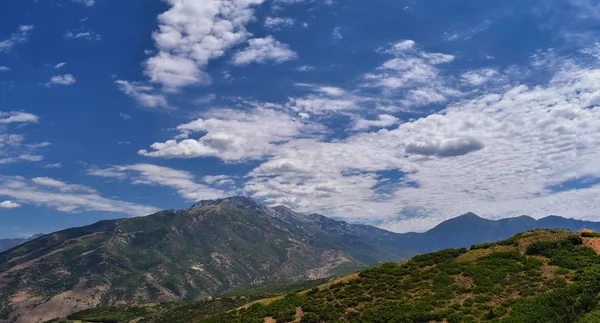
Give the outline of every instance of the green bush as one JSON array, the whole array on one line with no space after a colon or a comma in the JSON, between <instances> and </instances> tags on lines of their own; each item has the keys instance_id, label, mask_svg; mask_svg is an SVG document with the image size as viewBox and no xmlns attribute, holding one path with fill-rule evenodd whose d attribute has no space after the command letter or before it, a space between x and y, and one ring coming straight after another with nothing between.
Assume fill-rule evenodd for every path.
<instances>
[{"instance_id":1,"label":"green bush","mask_svg":"<svg viewBox=\"0 0 600 323\"><path fill-rule=\"evenodd\" d=\"M581 232L581 237L590 238L596 238L600 237L600 233L596 232Z\"/></svg>"}]
</instances>

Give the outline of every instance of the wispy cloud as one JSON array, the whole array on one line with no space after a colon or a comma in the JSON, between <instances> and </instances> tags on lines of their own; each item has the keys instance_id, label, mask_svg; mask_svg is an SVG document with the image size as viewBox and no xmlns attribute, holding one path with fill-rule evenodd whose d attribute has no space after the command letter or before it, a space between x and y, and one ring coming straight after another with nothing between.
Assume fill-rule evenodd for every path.
<instances>
[{"instance_id":1,"label":"wispy cloud","mask_svg":"<svg viewBox=\"0 0 600 323\"><path fill-rule=\"evenodd\" d=\"M26 42L29 38L30 33L35 27L31 25L22 25L18 27L16 32L12 34L9 38L2 41L0 41L0 52L8 52L12 50L15 45Z\"/></svg>"},{"instance_id":2,"label":"wispy cloud","mask_svg":"<svg viewBox=\"0 0 600 323\"><path fill-rule=\"evenodd\" d=\"M264 26L267 28L274 30L276 30L287 27L287 28L292 27L294 26L295 22L296 21L292 18L286 17L268 17L265 19Z\"/></svg>"},{"instance_id":3,"label":"wispy cloud","mask_svg":"<svg viewBox=\"0 0 600 323\"><path fill-rule=\"evenodd\" d=\"M335 42L342 40L344 37L342 33L342 29L341 26L338 26L334 28L332 32L331 37L334 41Z\"/></svg>"},{"instance_id":4,"label":"wispy cloud","mask_svg":"<svg viewBox=\"0 0 600 323\"><path fill-rule=\"evenodd\" d=\"M67 31L63 36L69 39L82 39L90 41L98 41L102 40L102 36L91 30L80 29L78 30Z\"/></svg>"},{"instance_id":5,"label":"wispy cloud","mask_svg":"<svg viewBox=\"0 0 600 323\"><path fill-rule=\"evenodd\" d=\"M0 196L7 196L11 198L19 204L30 204L54 209L65 212L76 213L87 211L100 211L120 213L125 215L136 216L147 215L158 211L156 208L104 197L87 187L75 184L69 184L50 178L39 178L30 180L20 176L6 176L0 175Z\"/></svg>"},{"instance_id":6,"label":"wispy cloud","mask_svg":"<svg viewBox=\"0 0 600 323\"><path fill-rule=\"evenodd\" d=\"M122 80L116 80L115 83L119 89L121 91L135 100L139 104L144 107L151 108L168 108L168 104L165 96L160 93L154 88L150 86L141 84L141 83L130 82Z\"/></svg>"},{"instance_id":7,"label":"wispy cloud","mask_svg":"<svg viewBox=\"0 0 600 323\"><path fill-rule=\"evenodd\" d=\"M70 0L76 3L85 4L83 5L90 6L94 6L95 2L95 0Z\"/></svg>"},{"instance_id":8,"label":"wispy cloud","mask_svg":"<svg viewBox=\"0 0 600 323\"><path fill-rule=\"evenodd\" d=\"M128 179L132 184L139 185L155 185L168 187L177 190L178 194L185 199L191 201L195 201L203 199L212 199L226 196L232 193L210 187L205 184L214 184L214 182L203 184L198 181L193 174L187 172L150 164L134 164L132 165L126 165L114 166L105 169L97 168L92 168L88 169L88 174L90 175L108 178L114 178L122 180Z\"/></svg>"}]
</instances>

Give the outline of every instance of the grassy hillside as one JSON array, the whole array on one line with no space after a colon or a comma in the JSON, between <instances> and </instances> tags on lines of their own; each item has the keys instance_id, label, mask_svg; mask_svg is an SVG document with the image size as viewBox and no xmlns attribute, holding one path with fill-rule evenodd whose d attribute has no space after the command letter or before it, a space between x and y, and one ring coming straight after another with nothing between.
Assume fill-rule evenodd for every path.
<instances>
[{"instance_id":1,"label":"grassy hillside","mask_svg":"<svg viewBox=\"0 0 600 323\"><path fill-rule=\"evenodd\" d=\"M222 312L212 315L204 314L186 318L191 322L395 322L598 322L600 314L598 294L600 290L600 257L590 246L597 246L599 238L591 234L574 233L564 230L539 230L519 234L505 241L472 246L470 250L464 249L450 249L415 257L411 260L401 263L389 263L298 293L292 293L250 304L231 310L224 308ZM92 312L86 316L78 315L77 319L102 318ZM141 314L139 322L155 322L143 319ZM177 317L176 311L172 311L173 318ZM168 322L170 317L162 317Z\"/></svg>"}]
</instances>

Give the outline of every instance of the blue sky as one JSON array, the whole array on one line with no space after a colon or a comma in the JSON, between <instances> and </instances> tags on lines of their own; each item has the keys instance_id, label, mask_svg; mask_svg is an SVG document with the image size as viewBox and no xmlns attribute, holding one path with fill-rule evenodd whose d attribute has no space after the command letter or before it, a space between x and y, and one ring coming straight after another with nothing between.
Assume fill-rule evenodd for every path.
<instances>
[{"instance_id":1,"label":"blue sky","mask_svg":"<svg viewBox=\"0 0 600 323\"><path fill-rule=\"evenodd\" d=\"M599 221L600 197L600 42L600 2L591 0L541 1L450 1L220 0L10 0L0 3L0 237L18 237L91 223L97 220L149 214L157 210L186 208L197 200L245 194L271 205L283 204L302 212L315 212L353 222L369 223L398 232L427 229L443 220L471 211L490 218L527 214L537 217L553 214Z\"/></svg>"}]
</instances>

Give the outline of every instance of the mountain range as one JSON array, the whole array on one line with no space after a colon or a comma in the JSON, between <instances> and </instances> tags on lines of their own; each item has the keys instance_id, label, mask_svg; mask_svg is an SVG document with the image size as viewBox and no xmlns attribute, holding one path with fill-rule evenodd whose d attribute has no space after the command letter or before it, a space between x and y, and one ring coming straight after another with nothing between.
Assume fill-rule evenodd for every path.
<instances>
[{"instance_id":1,"label":"mountain range","mask_svg":"<svg viewBox=\"0 0 600 323\"><path fill-rule=\"evenodd\" d=\"M578 231L584 228L600 231L600 223L580 221L552 216L538 220L524 216L496 221L488 220L471 213L447 221L424 233L394 233L370 226L337 221L317 214L303 215L282 206L267 207L248 197L231 197L225 199L201 201L187 210L168 210L144 217L104 221L80 228L73 228L42 236L0 253L0 322L40 322L88 308L115 304L204 299L236 289L268 283L312 280L341 275L385 261L397 262L419 254L441 249L463 247L507 238L519 232L540 228L562 228Z\"/></svg>"},{"instance_id":2,"label":"mountain range","mask_svg":"<svg viewBox=\"0 0 600 323\"><path fill-rule=\"evenodd\" d=\"M9 249L28 241L32 240L38 237L42 236L42 234L37 234L29 238L22 238L4 239L0 239L0 252L2 252Z\"/></svg>"},{"instance_id":3,"label":"mountain range","mask_svg":"<svg viewBox=\"0 0 600 323\"><path fill-rule=\"evenodd\" d=\"M382 322L480 322L511 323L532 322L597 323L600 318L600 255L600 234L588 230L577 233L562 228L526 231L503 241L475 245L470 248L448 249L416 256L410 260L399 263L387 263L319 284L307 285L258 298L253 297L256 289L245 292L244 297L228 295L196 302L170 302L154 304L131 304L90 309L51 321L54 323L107 322L148 323L295 322L354 322L363 323Z\"/></svg>"}]
</instances>

